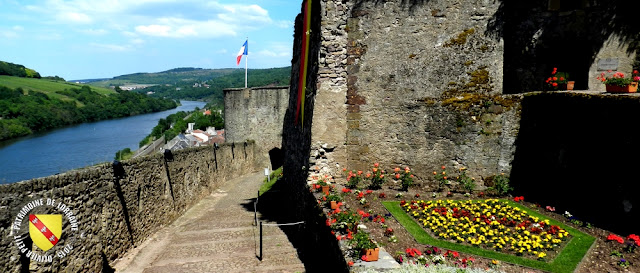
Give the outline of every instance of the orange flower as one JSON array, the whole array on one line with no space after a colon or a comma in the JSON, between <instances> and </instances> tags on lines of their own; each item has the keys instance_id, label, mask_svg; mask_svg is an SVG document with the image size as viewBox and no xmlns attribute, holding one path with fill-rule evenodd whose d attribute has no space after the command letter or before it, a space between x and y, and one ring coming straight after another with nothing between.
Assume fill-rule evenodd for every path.
<instances>
[{"instance_id":1,"label":"orange flower","mask_svg":"<svg viewBox=\"0 0 640 273\"><path fill-rule=\"evenodd\" d=\"M398 173L396 173L395 177L396 179L400 179L400 174Z\"/></svg>"},{"instance_id":2,"label":"orange flower","mask_svg":"<svg viewBox=\"0 0 640 273\"><path fill-rule=\"evenodd\" d=\"M379 163L374 163L374 167L377 167L375 168L379 167Z\"/></svg>"},{"instance_id":3,"label":"orange flower","mask_svg":"<svg viewBox=\"0 0 640 273\"><path fill-rule=\"evenodd\" d=\"M395 172L399 172L400 170L399 166L398 168L397 166L394 170Z\"/></svg>"},{"instance_id":4,"label":"orange flower","mask_svg":"<svg viewBox=\"0 0 640 273\"><path fill-rule=\"evenodd\" d=\"M443 170L447 168L443 165L441 168Z\"/></svg>"},{"instance_id":5,"label":"orange flower","mask_svg":"<svg viewBox=\"0 0 640 273\"><path fill-rule=\"evenodd\" d=\"M376 168L371 169L374 171L372 172L377 172L379 170Z\"/></svg>"},{"instance_id":6,"label":"orange flower","mask_svg":"<svg viewBox=\"0 0 640 273\"><path fill-rule=\"evenodd\" d=\"M438 173L435 171L432 173L435 175Z\"/></svg>"},{"instance_id":7,"label":"orange flower","mask_svg":"<svg viewBox=\"0 0 640 273\"><path fill-rule=\"evenodd\" d=\"M362 171L359 171L357 172L359 176L360 175L364 172Z\"/></svg>"}]
</instances>

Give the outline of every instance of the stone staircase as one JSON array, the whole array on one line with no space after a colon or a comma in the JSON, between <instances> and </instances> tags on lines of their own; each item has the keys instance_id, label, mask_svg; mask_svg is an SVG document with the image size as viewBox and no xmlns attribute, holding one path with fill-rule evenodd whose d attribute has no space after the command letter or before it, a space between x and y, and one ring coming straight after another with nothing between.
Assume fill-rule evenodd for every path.
<instances>
[{"instance_id":1,"label":"stone staircase","mask_svg":"<svg viewBox=\"0 0 640 273\"><path fill-rule=\"evenodd\" d=\"M292 245L283 231L278 226L263 226L263 257L260 261L259 228L254 221L254 212L246 209L253 201L264 176L258 173L228 181L214 193L202 200L169 226L162 229L136 249L132 250L114 265L117 272L228 272L305 272L304 266L298 257L296 249Z\"/></svg>"}]
</instances>

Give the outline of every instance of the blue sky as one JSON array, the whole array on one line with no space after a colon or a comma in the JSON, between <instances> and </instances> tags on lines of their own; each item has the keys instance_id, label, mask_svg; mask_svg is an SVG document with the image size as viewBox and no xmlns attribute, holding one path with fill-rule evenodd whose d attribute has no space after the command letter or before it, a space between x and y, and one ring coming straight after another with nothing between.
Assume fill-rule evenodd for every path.
<instances>
[{"instance_id":1,"label":"blue sky","mask_svg":"<svg viewBox=\"0 0 640 273\"><path fill-rule=\"evenodd\" d=\"M60 76L68 80L96 78L108 78L120 75L141 72L158 72L179 67L220 68L236 67L235 58L245 39L249 38L248 68L266 68L290 66L293 36L293 23L300 8L301 0L88 0L0 0L0 60L24 65L37 71L43 76ZM243 60L239 67L245 67Z\"/></svg>"}]
</instances>

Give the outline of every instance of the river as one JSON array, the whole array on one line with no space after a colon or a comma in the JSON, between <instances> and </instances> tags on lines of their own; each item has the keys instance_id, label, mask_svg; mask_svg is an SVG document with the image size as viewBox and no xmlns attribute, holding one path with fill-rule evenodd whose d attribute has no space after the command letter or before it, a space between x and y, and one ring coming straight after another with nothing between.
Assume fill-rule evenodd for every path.
<instances>
[{"instance_id":1,"label":"river","mask_svg":"<svg viewBox=\"0 0 640 273\"><path fill-rule=\"evenodd\" d=\"M182 105L174 109L165 111L122 118L82 124L56 129L46 132L35 134L22 138L5 142L0 142L0 184L16 182L65 172L70 170L105 162L112 162L117 151L126 148L137 150L140 141L150 133L153 127L157 125L158 120L179 111L193 111L196 107L203 108L206 103L194 101L181 101Z\"/></svg>"}]
</instances>

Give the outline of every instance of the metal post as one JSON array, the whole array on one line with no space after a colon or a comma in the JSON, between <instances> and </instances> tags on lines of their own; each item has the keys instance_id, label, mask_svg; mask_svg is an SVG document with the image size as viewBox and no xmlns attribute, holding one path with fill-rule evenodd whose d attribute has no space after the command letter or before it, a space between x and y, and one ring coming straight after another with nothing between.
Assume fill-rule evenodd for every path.
<instances>
[{"instance_id":1,"label":"metal post","mask_svg":"<svg viewBox=\"0 0 640 273\"><path fill-rule=\"evenodd\" d=\"M260 255L259 260L262 261L263 257L263 223L261 220L260 225Z\"/></svg>"},{"instance_id":2,"label":"metal post","mask_svg":"<svg viewBox=\"0 0 640 273\"><path fill-rule=\"evenodd\" d=\"M256 201L254 203L254 220L256 227L258 223L257 222L257 204L259 199L260 193L260 192L258 189Z\"/></svg>"}]
</instances>

